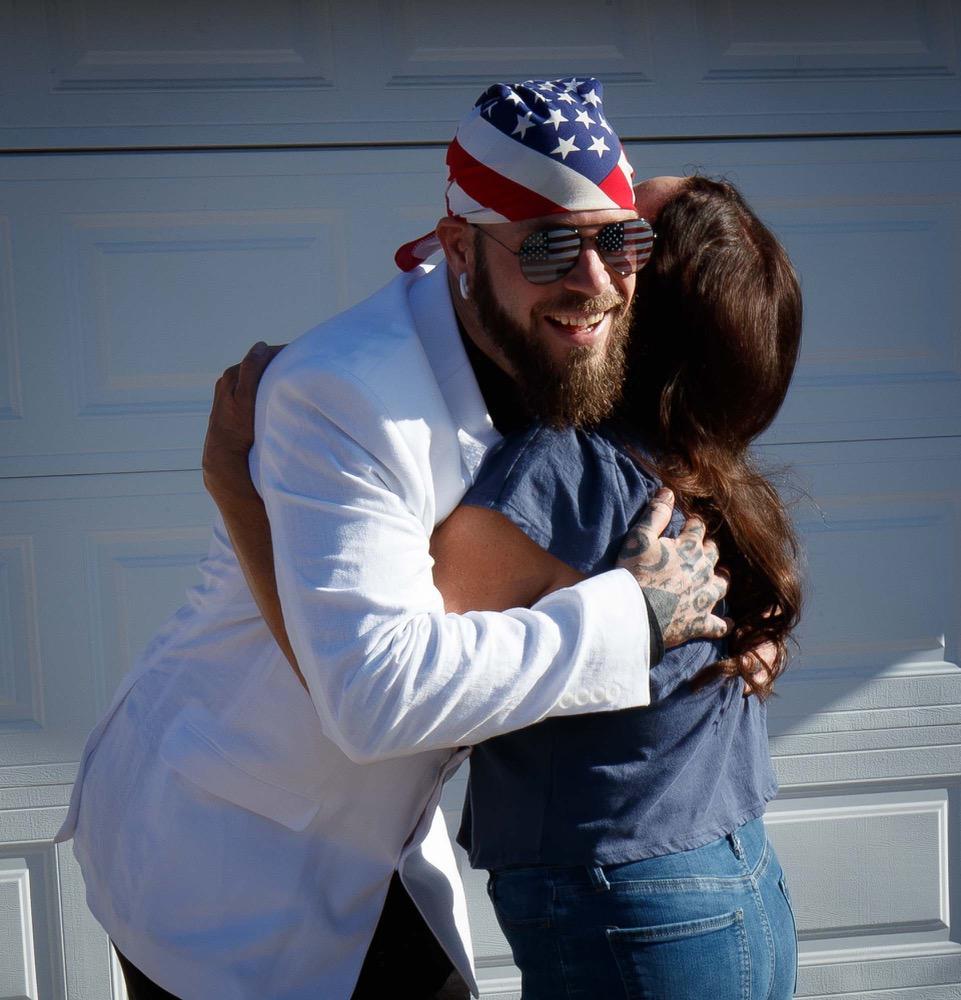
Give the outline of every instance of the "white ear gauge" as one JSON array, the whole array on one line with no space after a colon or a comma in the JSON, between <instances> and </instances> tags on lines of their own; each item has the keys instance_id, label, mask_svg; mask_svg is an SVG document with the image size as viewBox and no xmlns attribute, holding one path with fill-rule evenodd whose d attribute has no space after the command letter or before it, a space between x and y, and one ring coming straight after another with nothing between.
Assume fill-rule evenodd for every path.
<instances>
[{"instance_id":1,"label":"white ear gauge","mask_svg":"<svg viewBox=\"0 0 961 1000\"><path fill-rule=\"evenodd\" d=\"M458 283L461 297L466 301L470 298L468 279L466 272L462 272L459 276Z\"/></svg>"}]
</instances>

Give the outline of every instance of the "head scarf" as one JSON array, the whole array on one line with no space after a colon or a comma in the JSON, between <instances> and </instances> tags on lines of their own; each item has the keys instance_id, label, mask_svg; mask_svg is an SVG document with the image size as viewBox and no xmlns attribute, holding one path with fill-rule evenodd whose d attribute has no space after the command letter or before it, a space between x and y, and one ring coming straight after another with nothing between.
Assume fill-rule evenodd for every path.
<instances>
[{"instance_id":1,"label":"head scarf","mask_svg":"<svg viewBox=\"0 0 961 1000\"><path fill-rule=\"evenodd\" d=\"M446 196L448 214L476 223L517 221L570 212L634 208L633 173L617 136L603 114L602 85L594 78L568 78L560 80L491 85L478 99L472 111L461 121L447 151L448 181ZM433 232L400 248L394 258L400 268L408 272L440 248Z\"/></svg>"}]
</instances>

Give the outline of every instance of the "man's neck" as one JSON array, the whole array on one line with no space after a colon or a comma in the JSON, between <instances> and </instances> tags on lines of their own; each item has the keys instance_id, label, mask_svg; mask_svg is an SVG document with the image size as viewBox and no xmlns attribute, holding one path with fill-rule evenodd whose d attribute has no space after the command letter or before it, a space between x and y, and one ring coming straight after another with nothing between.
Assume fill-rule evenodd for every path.
<instances>
[{"instance_id":1,"label":"man's neck","mask_svg":"<svg viewBox=\"0 0 961 1000\"><path fill-rule=\"evenodd\" d=\"M521 429L529 424L531 419L523 403L522 397L514 380L480 349L465 330L462 323L458 320L458 328L468 357L495 428L503 435Z\"/></svg>"}]
</instances>

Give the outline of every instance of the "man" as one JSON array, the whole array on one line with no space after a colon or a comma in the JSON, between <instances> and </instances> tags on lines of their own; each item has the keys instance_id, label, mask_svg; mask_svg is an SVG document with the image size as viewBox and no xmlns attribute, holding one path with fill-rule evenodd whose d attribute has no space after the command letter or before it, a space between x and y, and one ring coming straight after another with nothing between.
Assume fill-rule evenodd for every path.
<instances>
[{"instance_id":1,"label":"man","mask_svg":"<svg viewBox=\"0 0 961 1000\"><path fill-rule=\"evenodd\" d=\"M448 218L437 227L448 265L403 275L367 301L300 338L272 364L262 387L250 470L269 517L283 617L304 685L293 674L255 603L222 526L217 530L201 586L150 646L90 738L61 840L73 834L92 909L131 966L168 993L181 998L348 998L355 986L395 870L450 960L473 988L465 902L438 804L443 782L473 743L551 716L620 709L648 703L649 613L639 582L656 584L658 624L666 642L724 631L724 622L705 613L725 588L712 572L717 552L689 532L692 557L682 562L673 543L663 542L668 564L607 573L512 612L447 615L431 577L429 534L458 502L488 446L498 440L485 399L503 413L519 397L547 420L594 419L615 400L635 272L649 235L635 221L629 166L602 111L598 82L568 80L489 89L461 125L449 151Z\"/></svg>"}]
</instances>

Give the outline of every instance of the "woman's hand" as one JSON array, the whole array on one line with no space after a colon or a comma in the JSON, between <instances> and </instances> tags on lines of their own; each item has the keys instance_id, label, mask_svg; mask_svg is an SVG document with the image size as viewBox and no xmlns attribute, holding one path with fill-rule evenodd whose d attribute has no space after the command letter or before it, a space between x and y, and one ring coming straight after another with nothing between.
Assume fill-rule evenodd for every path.
<instances>
[{"instance_id":1,"label":"woman's hand","mask_svg":"<svg viewBox=\"0 0 961 1000\"><path fill-rule=\"evenodd\" d=\"M254 418L257 388L267 366L285 345L270 346L259 341L249 351L241 362L226 369L216 385L203 451L202 464L205 488L214 497L246 496L254 492L248 466L248 456L254 440Z\"/></svg>"}]
</instances>

